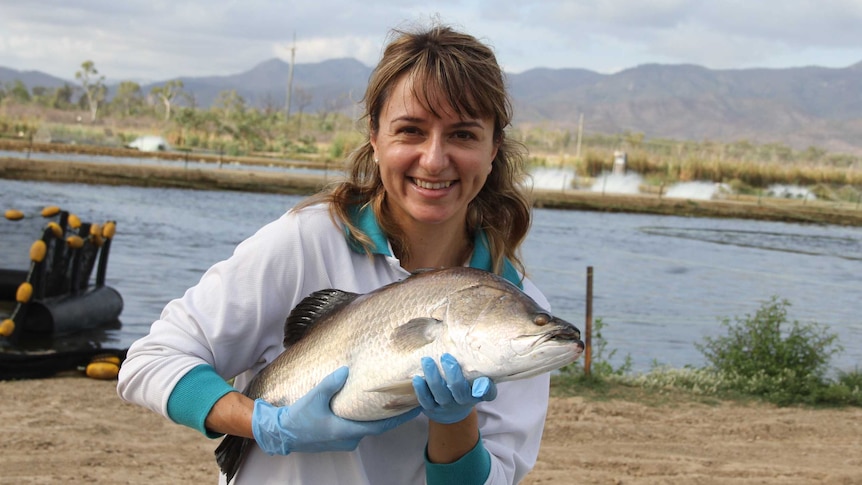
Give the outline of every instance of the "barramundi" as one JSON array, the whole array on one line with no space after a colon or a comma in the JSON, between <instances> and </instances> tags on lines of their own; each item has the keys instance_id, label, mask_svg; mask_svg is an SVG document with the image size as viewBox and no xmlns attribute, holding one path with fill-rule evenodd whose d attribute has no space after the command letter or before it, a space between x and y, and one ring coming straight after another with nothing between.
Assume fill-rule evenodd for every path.
<instances>
[{"instance_id":1,"label":"barramundi","mask_svg":"<svg viewBox=\"0 0 862 485\"><path fill-rule=\"evenodd\" d=\"M576 360L584 350L579 330L573 325L550 314L516 286L491 272L464 267L422 271L366 294L357 294L334 289L317 291L303 300L292 310L285 323L284 352L254 377L244 392L251 399L261 398L274 405L287 406L299 399L339 367L349 366L349 376L344 386L331 400L331 408L335 415L354 420L371 421L399 415L419 406L411 384L413 376L422 375L421 358L426 355L437 360L446 352L455 357L469 381L484 375L496 382L522 379L557 369ZM253 440L227 435L216 451L217 462L229 480L236 474Z\"/></svg>"}]
</instances>

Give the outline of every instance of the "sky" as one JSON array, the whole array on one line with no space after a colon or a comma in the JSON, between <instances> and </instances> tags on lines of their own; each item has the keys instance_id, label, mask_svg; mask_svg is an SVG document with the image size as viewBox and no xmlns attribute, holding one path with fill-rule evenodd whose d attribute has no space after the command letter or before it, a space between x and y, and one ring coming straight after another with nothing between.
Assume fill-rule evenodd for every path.
<instances>
[{"instance_id":1,"label":"sky","mask_svg":"<svg viewBox=\"0 0 862 485\"><path fill-rule=\"evenodd\" d=\"M22 71L37 70L72 81L84 61L90 60L107 80L163 81L171 78L237 74L275 57L290 62L293 46L297 65L350 56L372 67L376 65L391 28L430 24L432 18L472 34L492 46L505 72L518 73L533 68L582 68L608 74L643 64L694 64L713 69L774 68L813 66L840 68L862 62L862 0L559 0L445 0L434 2L407 0L0 0L0 66Z\"/></svg>"}]
</instances>

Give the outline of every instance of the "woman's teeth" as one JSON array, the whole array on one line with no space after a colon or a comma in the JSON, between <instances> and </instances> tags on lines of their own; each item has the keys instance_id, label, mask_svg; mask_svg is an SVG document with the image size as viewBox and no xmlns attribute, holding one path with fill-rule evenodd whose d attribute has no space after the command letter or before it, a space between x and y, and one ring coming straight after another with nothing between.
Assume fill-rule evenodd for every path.
<instances>
[{"instance_id":1,"label":"woman's teeth","mask_svg":"<svg viewBox=\"0 0 862 485\"><path fill-rule=\"evenodd\" d=\"M435 190L447 188L452 185L452 181L436 182L430 182L417 179L413 179L415 184L420 187L426 189L430 189Z\"/></svg>"}]
</instances>

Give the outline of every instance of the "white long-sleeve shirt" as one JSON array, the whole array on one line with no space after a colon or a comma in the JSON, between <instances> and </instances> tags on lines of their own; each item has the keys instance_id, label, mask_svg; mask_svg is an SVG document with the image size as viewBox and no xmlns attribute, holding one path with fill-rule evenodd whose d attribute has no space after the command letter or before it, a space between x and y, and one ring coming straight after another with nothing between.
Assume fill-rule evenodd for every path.
<instances>
[{"instance_id":1,"label":"white long-sleeve shirt","mask_svg":"<svg viewBox=\"0 0 862 485\"><path fill-rule=\"evenodd\" d=\"M362 294L410 276L394 256L371 212L359 213L355 222L377 243L373 258L352 247L344 228L334 223L325 205L317 205L283 215L237 246L233 256L210 267L198 283L178 299L169 302L147 336L133 343L119 374L118 391L122 398L169 417L168 402L177 384L191 370L203 364L211 365L224 379L236 376L234 387L244 389L253 376L282 353L283 323L293 307L312 292L329 287ZM425 482L425 449L428 427L427 417L421 416L382 435L364 437L354 452L294 453L284 456L269 456L255 446L246 458L233 483L350 484L420 484ZM486 484L518 483L534 465L538 454L548 401L549 374L498 384L498 398L477 405L481 438L491 457L491 469ZM476 244L470 266L481 267L491 262L484 244ZM526 277L522 282L524 291L545 309L549 307L547 300ZM510 265L507 270L511 280L513 271Z\"/></svg>"}]
</instances>

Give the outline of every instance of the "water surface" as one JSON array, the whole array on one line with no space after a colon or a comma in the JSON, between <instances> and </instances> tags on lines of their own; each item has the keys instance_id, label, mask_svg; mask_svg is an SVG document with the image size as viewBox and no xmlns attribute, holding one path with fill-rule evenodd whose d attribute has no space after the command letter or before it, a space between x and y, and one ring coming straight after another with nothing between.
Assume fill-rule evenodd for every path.
<instances>
[{"instance_id":1,"label":"water surface","mask_svg":"<svg viewBox=\"0 0 862 485\"><path fill-rule=\"evenodd\" d=\"M530 275L550 300L555 313L583 328L585 316L586 270L590 265L594 272L593 317L603 319L608 348L618 350L612 362L618 364L629 354L637 370L646 370L655 362L676 366L704 364L693 343L721 334L720 319L752 314L774 296L790 300L790 320L824 323L846 349L832 361L837 368L850 369L862 365L862 228L809 225L729 219L710 219L538 209L523 251ZM180 296L214 263L229 256L236 245L301 200L298 196L171 189L97 186L0 180L0 209L15 207L35 217L44 205L60 205L89 222L117 221L117 234L112 244L107 283L120 291L125 301L121 329L104 331L107 345L126 346L146 332L167 301ZM35 236L20 237L9 231L16 224L0 220L0 266L26 266L28 249Z\"/></svg>"}]
</instances>

